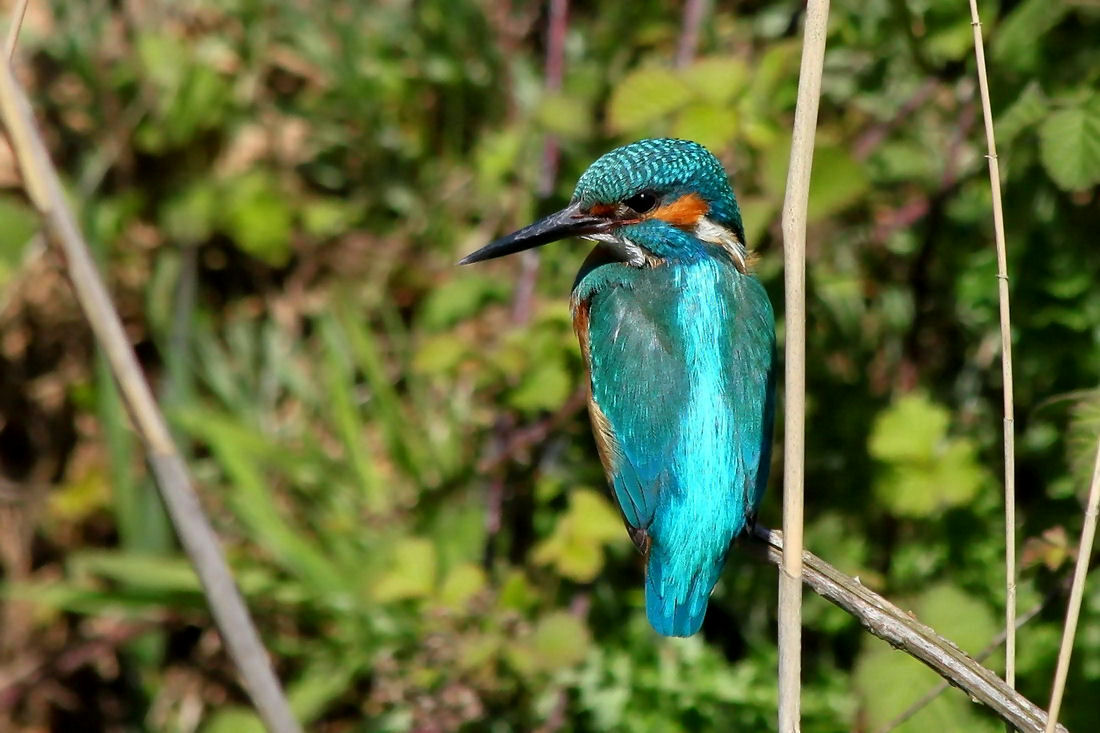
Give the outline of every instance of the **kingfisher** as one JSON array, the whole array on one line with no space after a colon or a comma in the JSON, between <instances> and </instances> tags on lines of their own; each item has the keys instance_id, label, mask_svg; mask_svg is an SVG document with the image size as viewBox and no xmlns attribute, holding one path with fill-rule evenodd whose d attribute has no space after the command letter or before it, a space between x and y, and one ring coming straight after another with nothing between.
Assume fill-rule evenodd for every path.
<instances>
[{"instance_id":1,"label":"kingfisher","mask_svg":"<svg viewBox=\"0 0 1100 733\"><path fill-rule=\"evenodd\" d=\"M666 636L691 636L701 628L710 595L720 577L732 540L753 521L767 484L773 427L775 372L775 332L772 306L753 270L737 200L719 159L698 143L676 139L646 139L612 150L595 161L580 177L568 206L465 257L459 264L480 262L576 236L596 243L576 277L570 300L573 322L587 370L589 415L602 465L633 543L645 558L646 615L656 632Z\"/></svg>"}]
</instances>

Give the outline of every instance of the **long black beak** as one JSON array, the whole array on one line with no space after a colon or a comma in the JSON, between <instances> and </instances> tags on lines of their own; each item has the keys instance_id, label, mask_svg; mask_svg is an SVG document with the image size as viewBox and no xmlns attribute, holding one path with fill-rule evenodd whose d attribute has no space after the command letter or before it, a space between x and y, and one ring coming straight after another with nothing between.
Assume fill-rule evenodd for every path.
<instances>
[{"instance_id":1,"label":"long black beak","mask_svg":"<svg viewBox=\"0 0 1100 733\"><path fill-rule=\"evenodd\" d=\"M519 252L573 236L580 236L608 231L615 223L607 217L590 215L582 212L578 201L567 207L511 234L496 240L460 260L458 264L463 265L479 262Z\"/></svg>"}]
</instances>

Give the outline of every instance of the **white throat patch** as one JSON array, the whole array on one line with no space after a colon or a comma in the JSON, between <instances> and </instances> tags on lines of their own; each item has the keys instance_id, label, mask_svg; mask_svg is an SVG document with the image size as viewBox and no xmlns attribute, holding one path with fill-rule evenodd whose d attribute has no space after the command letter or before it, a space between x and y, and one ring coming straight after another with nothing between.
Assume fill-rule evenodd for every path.
<instances>
[{"instance_id":1,"label":"white throat patch","mask_svg":"<svg viewBox=\"0 0 1100 733\"><path fill-rule=\"evenodd\" d=\"M743 274L748 272L748 252L744 243L739 240L735 233L703 215L696 224L694 234L700 240L720 246L730 255L737 269Z\"/></svg>"},{"instance_id":2,"label":"white throat patch","mask_svg":"<svg viewBox=\"0 0 1100 733\"><path fill-rule=\"evenodd\" d=\"M629 239L609 232L586 235L582 238L602 243L614 252L617 257L627 264L634 267L643 267L647 262L647 256L641 247Z\"/></svg>"}]
</instances>

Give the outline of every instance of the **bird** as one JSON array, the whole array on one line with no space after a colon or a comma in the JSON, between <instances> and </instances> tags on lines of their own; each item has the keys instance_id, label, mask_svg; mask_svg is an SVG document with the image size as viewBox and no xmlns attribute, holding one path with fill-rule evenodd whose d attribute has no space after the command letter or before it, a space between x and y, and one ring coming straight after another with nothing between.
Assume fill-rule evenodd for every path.
<instances>
[{"instance_id":1,"label":"bird","mask_svg":"<svg viewBox=\"0 0 1100 733\"><path fill-rule=\"evenodd\" d=\"M586 367L589 415L600 460L630 537L645 561L645 608L650 625L662 636L687 637L700 631L711 594L722 573L732 541L754 521L768 481L775 403L775 325L770 298L753 271L739 206L725 169L714 155L697 142L666 138L641 140L611 150L593 162L580 177L567 207L492 242L462 259L459 264L477 263L576 236L596 243L575 278L570 300L573 323Z\"/></svg>"}]
</instances>

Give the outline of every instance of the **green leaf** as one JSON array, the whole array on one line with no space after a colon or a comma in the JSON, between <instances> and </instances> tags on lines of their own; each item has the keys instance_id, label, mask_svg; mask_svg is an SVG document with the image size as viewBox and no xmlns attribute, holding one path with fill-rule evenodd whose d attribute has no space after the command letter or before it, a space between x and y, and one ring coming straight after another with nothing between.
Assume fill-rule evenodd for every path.
<instances>
[{"instance_id":1,"label":"green leaf","mask_svg":"<svg viewBox=\"0 0 1100 733\"><path fill-rule=\"evenodd\" d=\"M227 184L227 191L224 203L223 226L242 251L273 266L280 267L286 264L291 254L290 241L292 226L292 214L289 201L279 188L271 175L263 171L254 171L243 175Z\"/></svg>"},{"instance_id":2,"label":"green leaf","mask_svg":"<svg viewBox=\"0 0 1100 733\"><path fill-rule=\"evenodd\" d=\"M924 394L912 393L899 399L876 418L869 441L869 449L872 456L884 462L916 461L932 459L937 443L943 438L951 419L946 409L934 404Z\"/></svg>"},{"instance_id":3,"label":"green leaf","mask_svg":"<svg viewBox=\"0 0 1100 733\"><path fill-rule=\"evenodd\" d=\"M580 662L584 657L591 641L589 631L580 619L564 611L551 613L541 618L535 627L532 642L543 669L552 670L570 666Z\"/></svg>"},{"instance_id":4,"label":"green leaf","mask_svg":"<svg viewBox=\"0 0 1100 733\"><path fill-rule=\"evenodd\" d=\"M516 173L523 147L523 136L517 128L511 127L482 135L475 153L475 167L479 184L484 190L495 190Z\"/></svg>"},{"instance_id":5,"label":"green leaf","mask_svg":"<svg viewBox=\"0 0 1100 733\"><path fill-rule=\"evenodd\" d=\"M880 730L941 681L939 676L915 660L877 640L869 640L867 649L860 655L855 668L854 685L862 702L861 719L868 730ZM892 729L901 733L924 733L928 731L990 733L999 730L995 723L975 713L973 704L964 695L951 691L941 695L911 719Z\"/></svg>"},{"instance_id":6,"label":"green leaf","mask_svg":"<svg viewBox=\"0 0 1100 733\"><path fill-rule=\"evenodd\" d=\"M489 302L504 302L511 292L512 286L505 280L476 272L465 271L461 277L452 278L428 293L420 308L418 323L427 331L436 332L450 327L473 316Z\"/></svg>"},{"instance_id":7,"label":"green leaf","mask_svg":"<svg viewBox=\"0 0 1100 733\"><path fill-rule=\"evenodd\" d=\"M415 537L409 537L399 541L393 551L390 561L389 568L372 590L373 597L381 602L426 598L434 591L436 572L436 559L435 548L429 540Z\"/></svg>"},{"instance_id":8,"label":"green leaf","mask_svg":"<svg viewBox=\"0 0 1100 733\"><path fill-rule=\"evenodd\" d=\"M724 105L733 100L738 93L744 90L749 78L748 66L741 58L729 56L712 56L697 60L681 73L682 80L705 101L719 105Z\"/></svg>"},{"instance_id":9,"label":"green leaf","mask_svg":"<svg viewBox=\"0 0 1100 733\"><path fill-rule=\"evenodd\" d=\"M264 733L265 728L257 715L248 708L228 706L217 709L202 728L202 733Z\"/></svg>"},{"instance_id":10,"label":"green leaf","mask_svg":"<svg viewBox=\"0 0 1100 733\"><path fill-rule=\"evenodd\" d=\"M902 398L876 418L869 441L869 452L885 465L876 477L874 489L880 504L897 516L925 517L949 507L962 505L973 499L988 478L978 459L976 446L968 439L950 439L947 434L950 417L946 409L932 403L923 395L916 393Z\"/></svg>"},{"instance_id":11,"label":"green leaf","mask_svg":"<svg viewBox=\"0 0 1100 733\"><path fill-rule=\"evenodd\" d=\"M963 11L960 4L958 16L946 26L929 35L924 41L924 46L927 50L930 57L938 63L949 61L958 61L972 53L973 45L973 32L968 14Z\"/></svg>"},{"instance_id":12,"label":"green leaf","mask_svg":"<svg viewBox=\"0 0 1100 733\"><path fill-rule=\"evenodd\" d=\"M604 496L589 489L577 489L570 493L569 506L565 514L560 517L551 535L535 547L532 558L537 564L550 565L561 575L577 582L590 582L598 575L604 564L604 545L626 540L621 517Z\"/></svg>"},{"instance_id":13,"label":"green leaf","mask_svg":"<svg viewBox=\"0 0 1100 733\"><path fill-rule=\"evenodd\" d=\"M310 201L306 204L302 212L302 225L305 231L316 238L326 238L335 236L345 231L354 220L355 211L348 203L334 198L318 198Z\"/></svg>"},{"instance_id":14,"label":"green leaf","mask_svg":"<svg viewBox=\"0 0 1100 733\"><path fill-rule=\"evenodd\" d=\"M197 594L203 591L189 562L181 557L168 557L148 554L101 551L84 551L70 555L69 566L75 575L92 574L152 592L164 594Z\"/></svg>"},{"instance_id":15,"label":"green leaf","mask_svg":"<svg viewBox=\"0 0 1100 733\"><path fill-rule=\"evenodd\" d=\"M612 131L620 133L638 133L652 123L678 109L690 99L691 92L672 71L658 67L646 67L630 73L614 89L608 106L608 123Z\"/></svg>"},{"instance_id":16,"label":"green leaf","mask_svg":"<svg viewBox=\"0 0 1100 733\"><path fill-rule=\"evenodd\" d=\"M772 197L768 196L753 196L740 199L739 204L747 242L750 248L760 241L766 232L768 225L774 221L779 211L780 202Z\"/></svg>"},{"instance_id":17,"label":"green leaf","mask_svg":"<svg viewBox=\"0 0 1100 733\"><path fill-rule=\"evenodd\" d=\"M423 338L419 345L413 358L412 368L418 373L424 375L441 374L449 372L455 368L470 352L468 342L452 333L447 332Z\"/></svg>"},{"instance_id":18,"label":"green leaf","mask_svg":"<svg viewBox=\"0 0 1100 733\"><path fill-rule=\"evenodd\" d=\"M169 199L161 210L161 223L169 237L181 244L193 245L201 243L208 239L216 224L220 203L220 194L216 186L206 179L201 179Z\"/></svg>"},{"instance_id":19,"label":"green leaf","mask_svg":"<svg viewBox=\"0 0 1100 733\"><path fill-rule=\"evenodd\" d=\"M615 542L623 539L622 518L603 494L589 489L577 489L570 493L569 513L573 518L573 532L578 536L597 542Z\"/></svg>"},{"instance_id":20,"label":"green leaf","mask_svg":"<svg viewBox=\"0 0 1100 733\"><path fill-rule=\"evenodd\" d=\"M988 644L999 631L999 627L988 604L980 600L972 593L950 584L938 584L922 592L913 605L919 619L968 653L976 654Z\"/></svg>"},{"instance_id":21,"label":"green leaf","mask_svg":"<svg viewBox=\"0 0 1100 733\"><path fill-rule=\"evenodd\" d=\"M146 77L164 90L173 93L182 84L190 58L186 45L180 38L161 32L139 32L135 44L142 71Z\"/></svg>"},{"instance_id":22,"label":"green leaf","mask_svg":"<svg viewBox=\"0 0 1100 733\"><path fill-rule=\"evenodd\" d=\"M1082 393L1073 403L1071 407L1066 449L1075 481L1081 492L1087 492L1091 475L1095 461L1100 430L1100 390L1090 390Z\"/></svg>"},{"instance_id":23,"label":"green leaf","mask_svg":"<svg viewBox=\"0 0 1100 733\"><path fill-rule=\"evenodd\" d=\"M176 416L180 425L194 437L205 442L211 449L225 475L229 501L237 516L250 529L252 541L271 551L284 567L299 576L316 591L337 595L346 593L348 582L341 569L328 559L314 538L305 534L283 516L283 512L265 477L269 457L259 454L267 445L265 437L233 418L220 413L195 409L178 412Z\"/></svg>"},{"instance_id":24,"label":"green leaf","mask_svg":"<svg viewBox=\"0 0 1100 733\"><path fill-rule=\"evenodd\" d=\"M591 112L586 101L561 93L546 95L542 100L536 112L536 118L540 121L547 131L567 139L583 139L588 135L591 127Z\"/></svg>"},{"instance_id":25,"label":"green leaf","mask_svg":"<svg viewBox=\"0 0 1100 733\"><path fill-rule=\"evenodd\" d=\"M344 658L338 663L328 660L315 662L305 669L299 677L288 687L287 694L292 711L299 721L306 724L312 723L324 713L329 704L347 691L355 672L355 667Z\"/></svg>"},{"instance_id":26,"label":"green leaf","mask_svg":"<svg viewBox=\"0 0 1100 733\"><path fill-rule=\"evenodd\" d=\"M481 567L473 563L462 563L451 570L444 581L437 598L441 604L452 609L462 609L468 604L470 600L484 589L488 582L485 572Z\"/></svg>"},{"instance_id":27,"label":"green leaf","mask_svg":"<svg viewBox=\"0 0 1100 733\"><path fill-rule=\"evenodd\" d=\"M856 203L869 188L869 180L864 167L842 148L827 144L820 144L815 147L809 195L808 217L810 221L826 218ZM791 140L788 134L774 143L765 153L764 178L764 187L777 201L782 201L786 184Z\"/></svg>"},{"instance_id":28,"label":"green leaf","mask_svg":"<svg viewBox=\"0 0 1100 733\"><path fill-rule=\"evenodd\" d=\"M1025 0L1010 12L992 36L991 53L994 68L1005 70L1030 71L1041 62L1044 45L1048 38L1047 32L1060 22L1071 9L1072 3L1047 0Z\"/></svg>"},{"instance_id":29,"label":"green leaf","mask_svg":"<svg viewBox=\"0 0 1100 733\"><path fill-rule=\"evenodd\" d=\"M33 211L15 197L4 195L0 197L0 287L4 284L18 268L24 256L24 250L37 228L37 218Z\"/></svg>"},{"instance_id":30,"label":"green leaf","mask_svg":"<svg viewBox=\"0 0 1100 733\"><path fill-rule=\"evenodd\" d=\"M695 103L687 106L680 113L673 128L673 136L693 140L712 150L719 150L728 146L734 139L738 126L737 114L735 108L709 103Z\"/></svg>"},{"instance_id":31,"label":"green leaf","mask_svg":"<svg viewBox=\"0 0 1100 733\"><path fill-rule=\"evenodd\" d=\"M1040 128L1040 151L1042 163L1050 176L1064 190L1074 191L1089 188L1100 182L1100 94L1093 94L1085 103L1053 113L1045 119Z\"/></svg>"},{"instance_id":32,"label":"green leaf","mask_svg":"<svg viewBox=\"0 0 1100 733\"><path fill-rule=\"evenodd\" d=\"M1005 148L1021 133L1039 122L1046 114L1049 107L1049 103L1038 81L1032 81L1023 89L1018 97L997 119L995 128L998 145Z\"/></svg>"},{"instance_id":33,"label":"green leaf","mask_svg":"<svg viewBox=\"0 0 1100 733\"><path fill-rule=\"evenodd\" d=\"M813 221L825 218L846 208L857 202L869 188L869 182L864 167L858 162L843 148L829 145L820 145L815 150L809 195L808 220Z\"/></svg>"},{"instance_id":34,"label":"green leaf","mask_svg":"<svg viewBox=\"0 0 1100 733\"><path fill-rule=\"evenodd\" d=\"M547 411L559 407L569 396L573 388L572 377L560 357L547 360L534 366L523 378L518 388L509 395L508 401L511 406L524 411Z\"/></svg>"}]
</instances>

